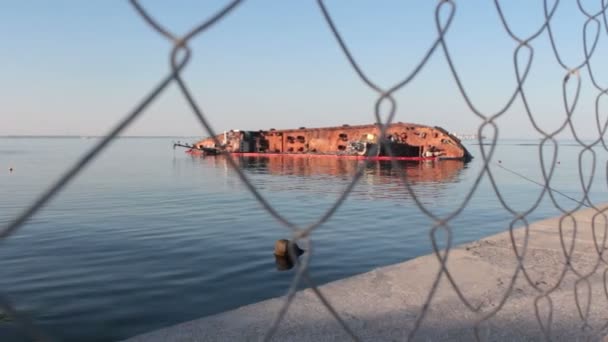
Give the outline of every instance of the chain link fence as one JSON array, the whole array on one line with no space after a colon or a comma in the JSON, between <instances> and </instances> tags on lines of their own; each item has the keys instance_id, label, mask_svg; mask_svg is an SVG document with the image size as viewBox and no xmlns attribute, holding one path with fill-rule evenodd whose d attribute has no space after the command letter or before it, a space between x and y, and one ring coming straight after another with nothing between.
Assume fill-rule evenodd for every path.
<instances>
[{"instance_id":1,"label":"chain link fence","mask_svg":"<svg viewBox=\"0 0 608 342\"><path fill-rule=\"evenodd\" d=\"M434 222L429 233L440 268L407 339L414 339L426 316L441 278L446 277L462 302L471 312L480 313L480 309L466 298L451 275L447 263L452 233L451 222L462 213L477 189L482 179L487 178L505 210L511 214L514 222L524 222L528 228L526 219L538 206L543 197L548 196L555 207L562 212L562 217L576 221L573 213L584 207L590 207L599 215L604 215L604 209L589 198L591 182L585 182L583 173L579 171L583 197L576 199L577 206L570 209L562 207L554 197L560 193L551 188L550 184L555 167L558 142L555 136L569 129L580 149L578 170L582 170L582 155L589 151L593 154L594 162L591 177L595 175L595 147L608 151L605 135L608 122L602 123L599 103L608 92L608 88L597 79L591 61L601 35L608 36L607 1L602 0L597 12L589 12L580 0L576 1L579 12L586 18L582 32L582 44L584 59L577 64L569 65L564 62L553 33L554 15L561 1L543 1L544 20L532 35L519 37L512 29L511 22L503 13L501 1L495 0L494 5L504 31L516 45L513 51L513 67L516 85L505 104L497 112L482 112L467 91L457 66L452 59L446 36L457 13L458 1L436 1L435 16L436 36L427 51L405 78L390 87L381 86L362 68L349 48L324 1L318 0L317 6L337 44L357 77L377 96L374 106L374 120L382 125L379 141L383 142L388 125L393 122L398 104L394 95L405 88L425 67L433 56L439 56L448 64L449 72L469 110L480 119L478 134L483 168L476 181L458 208L443 217L432 213L418 198L405 173L400 175L402 182L419 209ZM243 0L230 1L227 5L182 36L178 36L162 25L162 21L152 17L138 1L131 0L132 7L160 38L168 40L173 47L170 53L171 70L152 90L89 151L85 154L20 214L0 229L0 239L6 239L18 230L106 148L110 141L116 137L138 117L144 113L151 102L166 90L171 83L176 84L194 115L210 136L218 136L182 76L182 70L190 61L192 52L189 43L238 9ZM531 124L542 137L539 146L539 158L544 179L538 184L544 187L537 201L528 210L518 211L511 207L504 199L495 181L491 168L499 130L497 120L513 107L516 101L520 100ZM548 38L553 55L563 70L563 108L567 116L555 131L546 131L539 126L535 115L528 102L528 95L523 86L529 76L534 58L534 45L541 39ZM320 226L331 218L349 195L361 177L369 160L364 163L332 206L309 226L300 226L292 222L274 208L249 180L247 176L230 157L226 160L263 208L287 229L291 231L293 241L309 244L311 237ZM309 273L309 261L313 252L304 254L297 262L296 271L282 307L264 335L264 340L270 340L276 332L289 308L300 284L308 285L352 339L359 340L356 334L340 316L316 285ZM516 280L523 278L537 293L535 305L542 300L550 300L550 296L560 286L559 281L553 288L540 288L528 275L523 263L528 239L526 234L523 251L513 243L512 248L518 265L503 297L497 299L498 305L483 315L472 328L477 338L481 339L477 332L481 324L499 313L512 291ZM587 78L596 92L595 109L598 137L592 141L585 141L579 137L579 133L572 120L573 113L579 104L582 80ZM587 280L591 275L604 273L604 288L608 288L607 277L608 263L603 254L606 249L604 242L594 241L598 245L596 266L590 274L583 274L576 270L571 264L572 250L561 244L566 261L561 271L562 275L570 271L578 277L578 283L590 284ZM38 341L52 340L25 315L19 313L5 296L0 295L0 308L5 316L21 325ZM582 312L579 302L591 302L591 291L586 291L586 298L582 298L575 287L575 298L582 323L582 330L586 329L589 315ZM537 308L536 317L545 338L551 339L551 325L543 324ZM544 145L555 146L552 163L545 165ZM439 232L448 234L447 248L440 248L436 237ZM488 129L494 132L489 145L482 143L481 139ZM390 146L384 145L390 156Z\"/></svg>"}]
</instances>

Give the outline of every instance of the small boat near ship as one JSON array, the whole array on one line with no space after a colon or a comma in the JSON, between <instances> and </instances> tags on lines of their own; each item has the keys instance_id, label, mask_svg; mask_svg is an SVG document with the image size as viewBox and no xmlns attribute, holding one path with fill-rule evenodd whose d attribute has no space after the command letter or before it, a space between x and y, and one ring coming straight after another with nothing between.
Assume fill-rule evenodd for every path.
<instances>
[{"instance_id":1,"label":"small boat near ship","mask_svg":"<svg viewBox=\"0 0 608 342\"><path fill-rule=\"evenodd\" d=\"M254 131L234 130L227 131L214 137L208 137L190 145L178 143L173 145L187 148L186 153L193 155L216 155L226 153L239 156L263 156L274 155L335 157L380 160L459 160L467 162L473 158L459 139L441 127L399 122L390 124L387 128L384 142L380 141L380 126L375 124L350 126L346 125L322 128L274 129Z\"/></svg>"}]
</instances>

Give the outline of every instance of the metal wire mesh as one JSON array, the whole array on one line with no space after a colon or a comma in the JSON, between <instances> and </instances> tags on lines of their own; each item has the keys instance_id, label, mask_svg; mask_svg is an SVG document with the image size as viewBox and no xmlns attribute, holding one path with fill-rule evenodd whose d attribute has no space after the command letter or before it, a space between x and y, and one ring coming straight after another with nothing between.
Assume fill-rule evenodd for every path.
<instances>
[{"instance_id":1,"label":"metal wire mesh","mask_svg":"<svg viewBox=\"0 0 608 342\"><path fill-rule=\"evenodd\" d=\"M446 278L462 303L472 312L479 313L480 317L472 327L478 340L482 339L479 330L480 326L499 312L504 306L513 290L516 280L523 279L538 292L535 301L535 314L540 328L546 339L551 339L552 294L559 286L567 272L572 272L577 278L574 295L583 330L589 328L589 305L592 291L580 294L579 286L590 288L589 278L595 274L603 274L604 288L608 288L608 260L604 259L605 242L594 234L597 256L592 272L583 273L572 266L573 244L568 246L562 233L562 225L567 220L573 221L576 235L576 219L572 214L584 206L589 207L605 218L604 210L589 197L592 182L584 179L582 168L582 156L589 152L594 159L590 178L595 176L596 146L608 151L605 135L608 123L601 124L599 102L608 92L608 87L599 83L591 61L601 34L608 35L608 2L601 0L600 9L593 14L578 0L578 9L585 18L582 40L584 59L575 65L568 65L564 62L553 33L553 17L561 2L543 0L544 20L534 33L526 37L515 34L509 21L504 14L499 0L494 1L495 8L505 32L516 45L513 51L513 67L516 85L501 108L494 112L482 112L467 91L460 73L453 60L446 36L456 15L457 1L451 0L438 1L435 9L436 36L423 56L402 80L390 87L377 85L358 63L355 55L351 52L323 0L318 0L317 5L332 34L351 67L362 82L377 95L374 113L375 121L381 124L380 141L384 141L386 130L393 121L397 108L395 93L405 88L424 68L433 56L440 55L449 67L449 72L469 110L480 119L478 134L483 168L461 204L449 214L441 217L432 212L420 201L405 173L400 175L403 184L418 207L433 223L429 235L440 266L425 301L408 335L408 340L414 338L427 314L441 278ZM447 265L453 234L451 224L465 209L484 178L488 180L502 206L512 215L511 234L512 247L517 264L503 297L497 300L498 305L485 313L464 295ZM191 50L188 44L237 9L243 0L234 0L182 36L176 35L151 16L137 0L130 0L134 9L150 27L173 46L170 54L171 70L149 93L88 152L84 155L19 215L6 226L0 229L0 239L6 239L19 229L107 147L108 143L118 135L147 109L148 105L172 83L176 84L195 116L210 136L217 135L180 73L190 60ZM531 125L543 137L538 148L543 181L538 183L544 188L532 206L523 211L516 210L505 201L491 168L499 130L496 120L513 107L515 100L521 101ZM528 216L535 211L546 196L562 214L559 227L565 261L556 285L543 289L533 280L524 264L528 242ZM541 36L548 37L553 55L563 70L562 93L565 119L555 131L546 131L539 126L523 86L528 78L534 58L534 45ZM566 129L570 131L581 150L579 156L579 170L582 198L574 200L579 204L571 209L564 208L555 198L561 194L549 186L556 166L556 157L559 144L555 137ZM311 247L310 236L323 224L329 220L343 203L363 174L368 161L362 165L334 204L309 226L300 226L290 221L272 206L250 181L232 158L226 158L229 164L263 208L292 233L293 241L302 241ZM308 285L350 337L354 340L360 340L316 285L309 272L309 262L313 251L309 250L297 261L295 274L284 303L264 335L264 340L271 340L289 309L300 282ZM579 102L582 80L581 73L586 73L596 91L595 108L598 137L590 143L582 140L571 118ZM0 295L0 308L26 330L37 340L51 340L28 317L17 312L6 296ZM517 247L512 233L516 222L523 222L526 234L522 247ZM544 145L554 146L551 164L545 165ZM549 305L548 321L539 313L543 300ZM481 138L488 129L492 130L491 144L482 144ZM447 234L446 247L440 247L438 234ZM608 326L608 319L604 326L596 329L600 333ZM387 143L384 148L392 155Z\"/></svg>"}]
</instances>

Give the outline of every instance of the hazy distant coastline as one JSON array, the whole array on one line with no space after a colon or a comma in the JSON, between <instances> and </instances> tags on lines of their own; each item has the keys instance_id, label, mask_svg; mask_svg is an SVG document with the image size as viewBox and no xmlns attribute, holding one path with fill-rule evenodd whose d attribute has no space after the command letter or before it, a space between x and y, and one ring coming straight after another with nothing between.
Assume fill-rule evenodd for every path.
<instances>
[{"instance_id":1,"label":"hazy distant coastline","mask_svg":"<svg viewBox=\"0 0 608 342\"><path fill-rule=\"evenodd\" d=\"M62 139L67 139L65 138L74 139L85 139L102 138L105 136L90 136L68 135L0 135L0 138L11 138L18 139L27 138L29 139L34 138L55 139L53 138ZM180 139L200 139L202 136L119 136L115 138L147 138L145 139L154 138L162 138L167 139L165 138Z\"/></svg>"}]
</instances>

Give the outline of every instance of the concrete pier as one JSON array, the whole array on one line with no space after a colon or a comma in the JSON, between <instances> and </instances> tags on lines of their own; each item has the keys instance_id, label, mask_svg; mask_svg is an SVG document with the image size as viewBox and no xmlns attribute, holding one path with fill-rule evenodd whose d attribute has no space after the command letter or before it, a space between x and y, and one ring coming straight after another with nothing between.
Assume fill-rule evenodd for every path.
<instances>
[{"instance_id":1,"label":"concrete pier","mask_svg":"<svg viewBox=\"0 0 608 342\"><path fill-rule=\"evenodd\" d=\"M479 337L484 341L540 341L545 339L536 314L546 326L551 315L550 338L556 341L598 341L608 334L608 292L605 292L603 274L608 265L601 260L593 238L594 229L601 250L606 234L607 218L593 209L585 209L575 213L576 233L573 241L574 220L568 218L561 220L561 239L559 217L536 222L529 226L529 241L523 264L535 289L520 270L506 302L493 317L479 325ZM353 332L363 341L399 341L406 340L427 298L440 269L437 255L430 254L400 264L379 268L367 273L323 285L319 288ZM463 304L445 275L442 276L427 313L415 336L413 341L475 340L473 326L487 313L498 308L516 271L518 263L513 248L509 231L453 248L449 254L447 268L463 294L481 313L474 313ZM130 342L151 341L257 341L262 339L284 302L284 298L276 298L131 338ZM298 292L272 341L335 341L350 339L311 289ZM522 253L525 229L514 229L515 244ZM554 287L549 299L539 299L535 308L535 298ZM569 252L572 242L574 246L569 266L562 245ZM580 318L587 315L586 323ZM575 297L578 292L578 309Z\"/></svg>"}]
</instances>

